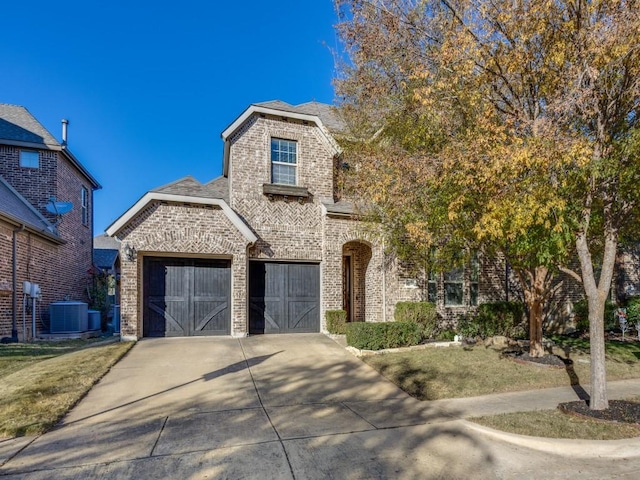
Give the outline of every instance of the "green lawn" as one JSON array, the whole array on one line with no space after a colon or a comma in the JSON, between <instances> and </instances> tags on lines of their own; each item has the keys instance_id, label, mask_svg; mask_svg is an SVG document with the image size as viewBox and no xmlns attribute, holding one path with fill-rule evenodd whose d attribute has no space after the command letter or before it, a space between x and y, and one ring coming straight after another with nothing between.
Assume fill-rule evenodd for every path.
<instances>
[{"instance_id":1,"label":"green lawn","mask_svg":"<svg viewBox=\"0 0 640 480\"><path fill-rule=\"evenodd\" d=\"M97 340L74 340L61 342L38 342L31 344L14 344L0 345L0 437L8 437L37 434L42 433L54 426L127 351L133 346L133 342L104 343Z\"/></svg>"},{"instance_id":2,"label":"green lawn","mask_svg":"<svg viewBox=\"0 0 640 480\"><path fill-rule=\"evenodd\" d=\"M615 424L596 421L565 414L557 410L544 410L546 411L525 412L496 415L469 419L471 421L495 429L523 435L553 438L602 440L611 440L631 438L640 436L640 428L629 424Z\"/></svg>"},{"instance_id":3,"label":"green lawn","mask_svg":"<svg viewBox=\"0 0 640 480\"><path fill-rule=\"evenodd\" d=\"M390 353L366 357L362 360L417 399L426 400L474 396L486 394L582 384L589 383L590 371L588 345L584 340L574 341L570 339L554 350L557 355L573 360L573 371L518 364L500 356L499 352L483 346L468 348L428 348L399 353ZM640 378L640 343L610 342L607 346L607 380L616 380L628 378Z\"/></svg>"}]
</instances>

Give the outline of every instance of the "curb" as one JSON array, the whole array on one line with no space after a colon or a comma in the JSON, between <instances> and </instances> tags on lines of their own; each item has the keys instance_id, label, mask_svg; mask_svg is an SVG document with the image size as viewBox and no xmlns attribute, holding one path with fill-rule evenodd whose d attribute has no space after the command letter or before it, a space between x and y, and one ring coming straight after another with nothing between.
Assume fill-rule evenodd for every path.
<instances>
[{"instance_id":1,"label":"curb","mask_svg":"<svg viewBox=\"0 0 640 480\"><path fill-rule=\"evenodd\" d=\"M617 440L594 440L560 439L537 437L514 434L493 429L465 420L461 420L462 424L474 431L489 437L511 444L525 447L542 452L579 458L606 458L615 459L640 457L640 437Z\"/></svg>"}]
</instances>

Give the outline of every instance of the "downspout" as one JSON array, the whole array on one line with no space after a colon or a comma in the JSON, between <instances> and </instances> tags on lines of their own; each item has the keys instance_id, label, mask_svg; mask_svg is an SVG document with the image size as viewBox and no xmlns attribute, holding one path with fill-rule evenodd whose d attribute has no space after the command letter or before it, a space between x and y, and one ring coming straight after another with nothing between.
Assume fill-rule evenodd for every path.
<instances>
[{"instance_id":1,"label":"downspout","mask_svg":"<svg viewBox=\"0 0 640 480\"><path fill-rule=\"evenodd\" d=\"M18 228L13 230L12 245L12 319L11 342L18 343L17 320L16 312L17 310L17 234L25 230L25 225L23 224Z\"/></svg>"}]
</instances>

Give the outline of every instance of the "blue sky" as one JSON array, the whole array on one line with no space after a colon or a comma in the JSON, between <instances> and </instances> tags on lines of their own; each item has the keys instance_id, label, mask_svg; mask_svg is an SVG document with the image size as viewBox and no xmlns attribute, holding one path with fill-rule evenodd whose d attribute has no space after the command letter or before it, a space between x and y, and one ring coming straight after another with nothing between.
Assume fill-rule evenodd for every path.
<instances>
[{"instance_id":1,"label":"blue sky","mask_svg":"<svg viewBox=\"0 0 640 480\"><path fill-rule=\"evenodd\" d=\"M339 46L333 26L337 20L331 0L249 0L234 2L211 0L154 1L150 0L63 0L30 0L3 4L0 44L3 72L0 76L0 102L23 105L60 141L62 117L69 119L68 141L70 149L104 187L94 194L95 234L99 234L148 190L188 175L205 182L221 174L222 144L220 133L251 103L278 99L294 104L312 100L333 103L334 52Z\"/></svg>"}]
</instances>

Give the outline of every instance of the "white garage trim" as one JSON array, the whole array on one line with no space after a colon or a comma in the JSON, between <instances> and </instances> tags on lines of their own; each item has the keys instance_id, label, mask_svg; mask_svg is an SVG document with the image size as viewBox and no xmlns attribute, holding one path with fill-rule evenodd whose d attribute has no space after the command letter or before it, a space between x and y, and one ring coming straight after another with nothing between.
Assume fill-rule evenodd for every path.
<instances>
[{"instance_id":1,"label":"white garage trim","mask_svg":"<svg viewBox=\"0 0 640 480\"><path fill-rule=\"evenodd\" d=\"M114 236L131 220L150 203L154 201L165 201L178 203L195 204L217 206L221 208L227 217L247 241L247 244L252 244L257 241L257 237L238 215L229 206L224 200L220 199L188 196L155 192L148 192L137 202L107 228L106 233L110 236Z\"/></svg>"}]
</instances>

